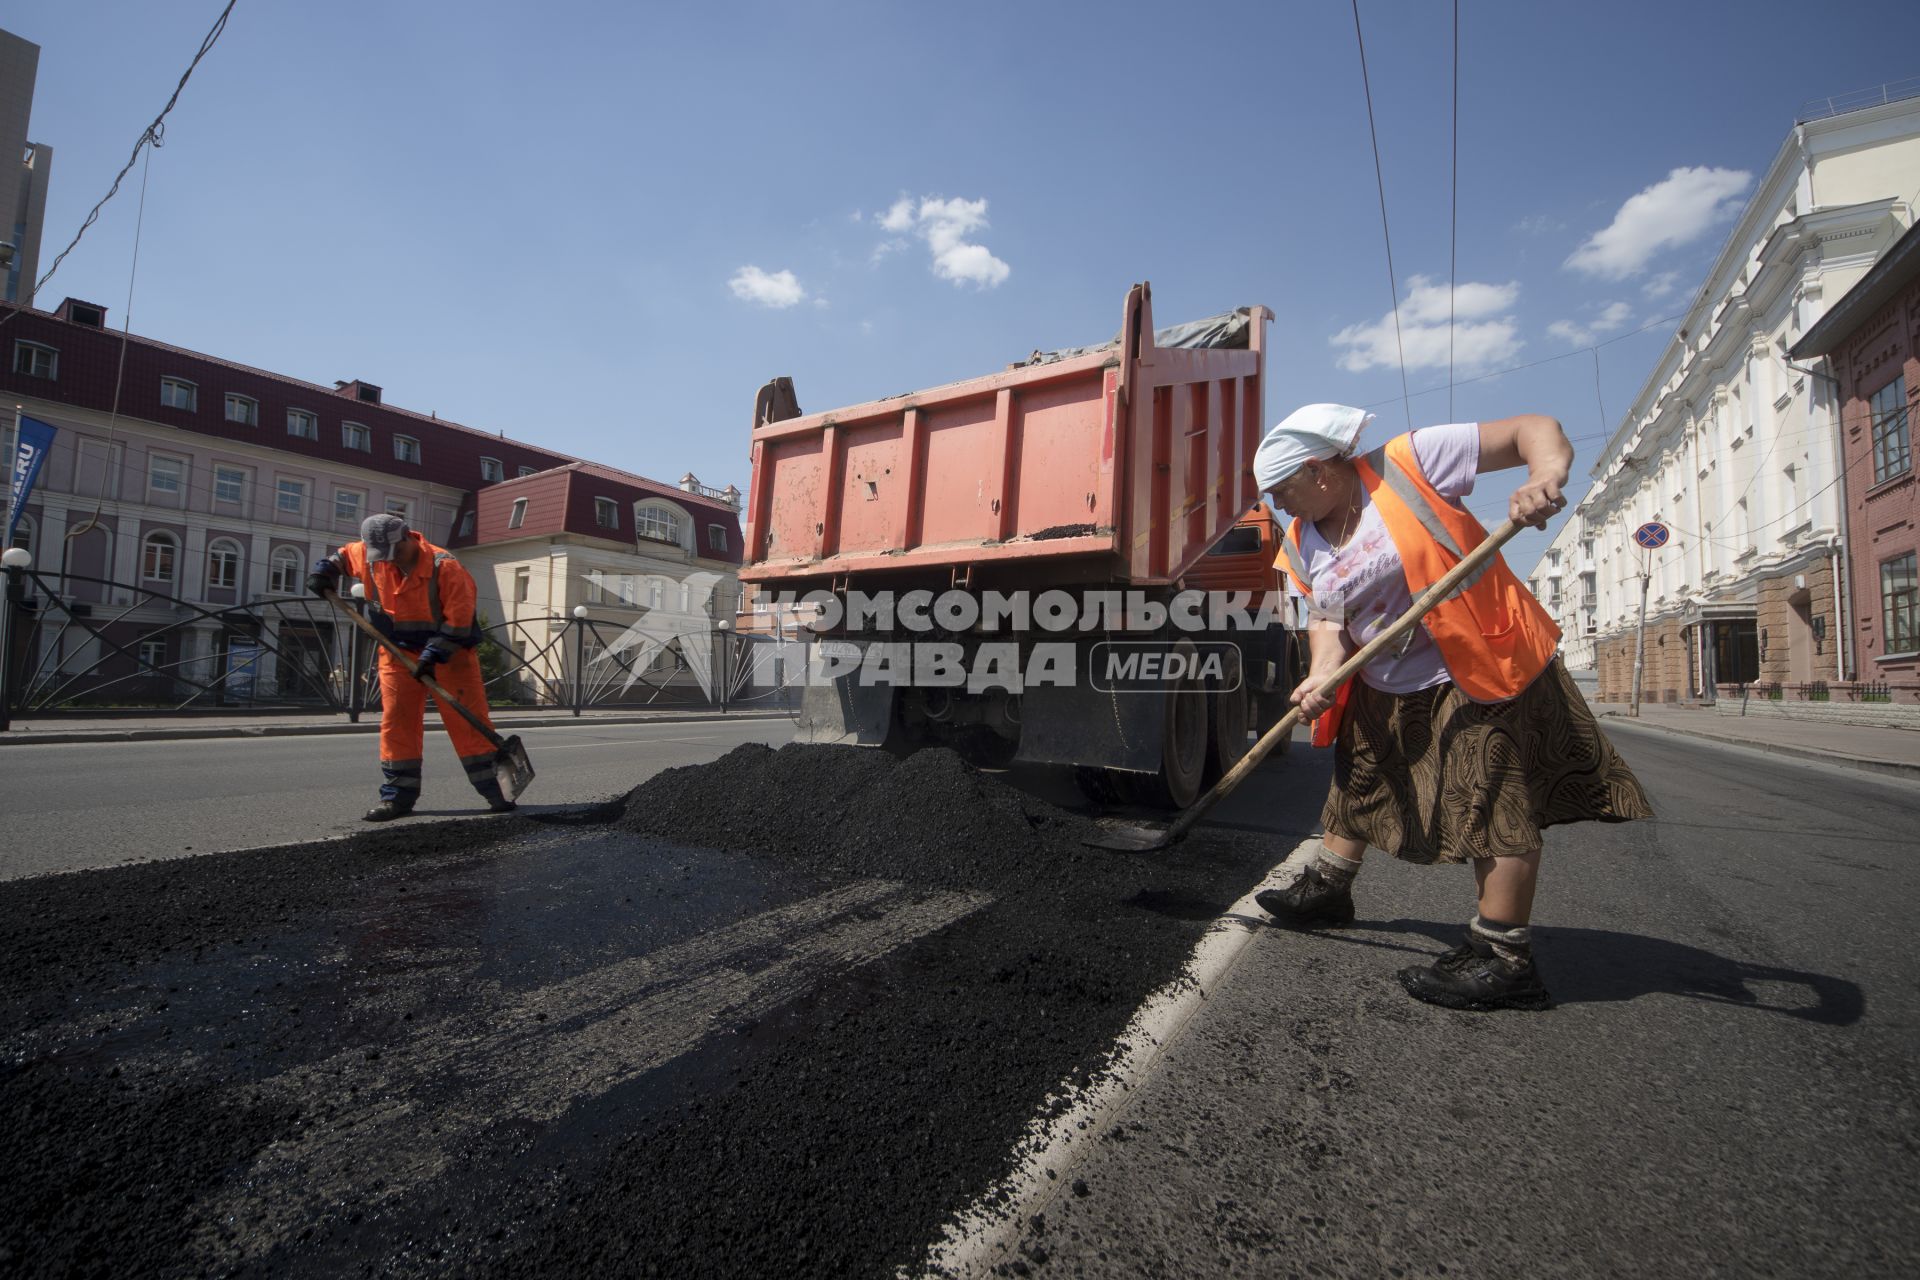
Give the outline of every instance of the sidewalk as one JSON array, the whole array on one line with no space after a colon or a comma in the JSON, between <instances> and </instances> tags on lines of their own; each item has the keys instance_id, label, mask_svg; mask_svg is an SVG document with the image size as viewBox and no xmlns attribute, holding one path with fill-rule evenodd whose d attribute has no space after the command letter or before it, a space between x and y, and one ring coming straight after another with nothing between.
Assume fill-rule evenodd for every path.
<instances>
[{"instance_id":1,"label":"sidewalk","mask_svg":"<svg viewBox=\"0 0 1920 1280\"><path fill-rule=\"evenodd\" d=\"M1920 734L1907 729L1821 723L1775 717L1722 715L1711 708L1679 704L1643 704L1638 720L1631 717L1629 704L1590 702L1605 731L1649 731L1708 739L1776 754L1814 760L1906 778L1920 778Z\"/></svg>"},{"instance_id":2,"label":"sidewalk","mask_svg":"<svg viewBox=\"0 0 1920 1280\"><path fill-rule=\"evenodd\" d=\"M154 741L211 738L377 734L381 717L377 709L362 713L359 723L350 723L343 713L324 712L220 716L172 715L138 716L16 715L9 730L0 734L0 748L61 743ZM566 708L492 709L494 723L504 734L528 728L590 723L601 725L662 724L716 720L755 720L793 717L789 711L749 704L723 712L703 707L649 708L591 708L576 717ZM439 717L429 709L428 728L435 728Z\"/></svg>"}]
</instances>

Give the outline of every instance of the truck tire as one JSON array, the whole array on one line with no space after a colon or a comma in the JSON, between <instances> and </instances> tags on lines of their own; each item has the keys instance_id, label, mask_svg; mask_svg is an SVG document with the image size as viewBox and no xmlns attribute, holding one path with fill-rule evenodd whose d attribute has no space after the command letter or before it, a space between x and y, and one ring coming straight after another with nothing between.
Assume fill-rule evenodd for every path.
<instances>
[{"instance_id":1,"label":"truck tire","mask_svg":"<svg viewBox=\"0 0 1920 1280\"><path fill-rule=\"evenodd\" d=\"M1208 755L1210 717L1206 689L1198 675L1185 678L1167 690L1160 767L1156 774L1133 775L1140 779L1138 798L1141 802L1163 808L1184 809L1196 801L1203 788ZM1198 653L1191 640L1182 639L1174 647L1174 653L1184 654L1194 664Z\"/></svg>"},{"instance_id":2,"label":"truck tire","mask_svg":"<svg viewBox=\"0 0 1920 1280\"><path fill-rule=\"evenodd\" d=\"M1253 719L1252 696L1237 672L1229 672L1227 678L1210 686L1208 693L1209 727L1205 781L1209 787L1232 769L1247 753L1249 746L1248 735Z\"/></svg>"}]
</instances>

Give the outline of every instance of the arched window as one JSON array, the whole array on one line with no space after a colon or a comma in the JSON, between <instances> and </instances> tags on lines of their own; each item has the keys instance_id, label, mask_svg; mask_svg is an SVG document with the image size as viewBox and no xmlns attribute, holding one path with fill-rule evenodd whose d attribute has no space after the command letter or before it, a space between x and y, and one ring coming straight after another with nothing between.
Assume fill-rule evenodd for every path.
<instances>
[{"instance_id":1,"label":"arched window","mask_svg":"<svg viewBox=\"0 0 1920 1280\"><path fill-rule=\"evenodd\" d=\"M169 583L175 582L178 542L171 533L155 532L147 535L143 541L142 566L142 580Z\"/></svg>"},{"instance_id":2,"label":"arched window","mask_svg":"<svg viewBox=\"0 0 1920 1280\"><path fill-rule=\"evenodd\" d=\"M303 578L300 553L290 547L279 547L273 552L270 563L270 591L281 594L296 594L301 590Z\"/></svg>"},{"instance_id":3,"label":"arched window","mask_svg":"<svg viewBox=\"0 0 1920 1280\"><path fill-rule=\"evenodd\" d=\"M675 545L681 545L681 522L679 514L672 508L658 504L638 506L635 511L636 534L641 539L669 543Z\"/></svg>"},{"instance_id":4,"label":"arched window","mask_svg":"<svg viewBox=\"0 0 1920 1280\"><path fill-rule=\"evenodd\" d=\"M208 589L238 589L242 551L237 543L228 539L215 539L208 547L207 583Z\"/></svg>"},{"instance_id":5,"label":"arched window","mask_svg":"<svg viewBox=\"0 0 1920 1280\"><path fill-rule=\"evenodd\" d=\"M33 516L22 514L13 535L11 546L33 552L36 541L37 528Z\"/></svg>"}]
</instances>

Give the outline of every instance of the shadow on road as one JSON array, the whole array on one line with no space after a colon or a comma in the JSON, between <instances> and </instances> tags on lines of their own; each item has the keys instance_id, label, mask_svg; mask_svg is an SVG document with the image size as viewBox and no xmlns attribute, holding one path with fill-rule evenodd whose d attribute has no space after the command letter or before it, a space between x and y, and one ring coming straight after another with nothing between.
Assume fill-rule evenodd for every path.
<instances>
[{"instance_id":1,"label":"shadow on road","mask_svg":"<svg viewBox=\"0 0 1920 1280\"><path fill-rule=\"evenodd\" d=\"M1558 1004L1623 1002L1653 994L1666 994L1774 1013L1831 1026L1849 1026L1861 1020L1865 995L1857 984L1840 978L1729 958L1690 945L1610 930L1554 927L1539 931L1546 952L1549 984ZM1458 943L1462 930L1458 923L1401 919L1366 923L1351 930L1317 935L1335 941L1427 955L1428 947L1370 936L1383 934L1428 939L1446 948Z\"/></svg>"}]
</instances>

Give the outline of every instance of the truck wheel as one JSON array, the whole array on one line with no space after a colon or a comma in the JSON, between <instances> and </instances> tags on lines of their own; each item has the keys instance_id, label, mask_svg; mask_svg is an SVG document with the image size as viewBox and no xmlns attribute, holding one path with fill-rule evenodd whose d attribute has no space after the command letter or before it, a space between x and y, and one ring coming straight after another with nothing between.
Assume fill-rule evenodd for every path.
<instances>
[{"instance_id":1,"label":"truck wheel","mask_svg":"<svg viewBox=\"0 0 1920 1280\"><path fill-rule=\"evenodd\" d=\"M1204 684L1197 675L1185 678L1167 691L1160 769L1155 775L1143 775L1142 802L1180 810L1192 804L1201 793L1208 756L1208 700ZM1185 655L1190 666L1197 666L1197 652L1191 640L1180 640L1173 652Z\"/></svg>"},{"instance_id":2,"label":"truck wheel","mask_svg":"<svg viewBox=\"0 0 1920 1280\"><path fill-rule=\"evenodd\" d=\"M1210 729L1208 740L1205 780L1208 786L1215 783L1238 763L1246 754L1249 748L1248 735L1251 718L1249 702L1251 696L1243 685L1230 689L1212 688L1208 694Z\"/></svg>"}]
</instances>

